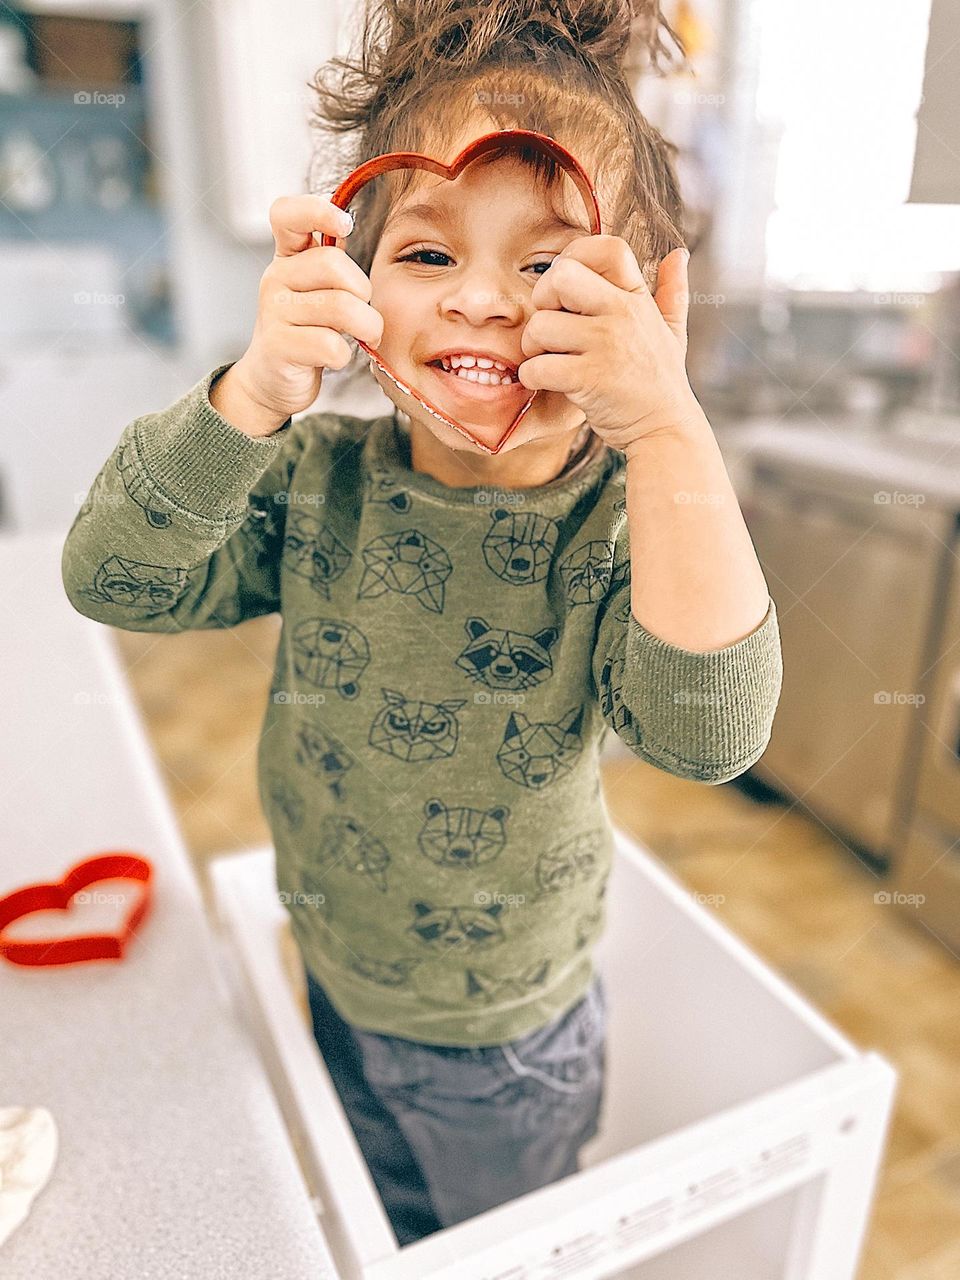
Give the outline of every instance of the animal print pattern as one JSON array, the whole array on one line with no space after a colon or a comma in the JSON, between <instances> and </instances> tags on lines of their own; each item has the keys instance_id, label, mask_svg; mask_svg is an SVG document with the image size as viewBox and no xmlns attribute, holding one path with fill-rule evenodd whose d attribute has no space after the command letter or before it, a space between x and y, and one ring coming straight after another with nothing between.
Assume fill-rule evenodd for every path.
<instances>
[{"instance_id":1,"label":"animal print pattern","mask_svg":"<svg viewBox=\"0 0 960 1280\"><path fill-rule=\"evenodd\" d=\"M506 823L510 810L505 806L499 805L484 811L467 807L448 807L440 798L433 798L425 804L426 820L418 835L418 844L423 855L441 866L471 870L494 859L501 853L506 842Z\"/></svg>"},{"instance_id":2,"label":"animal print pattern","mask_svg":"<svg viewBox=\"0 0 960 1280\"><path fill-rule=\"evenodd\" d=\"M498 764L505 777L519 785L538 790L545 788L570 771L583 749L582 732L584 712L583 706L570 710L557 722L531 722L522 712L511 712L497 756Z\"/></svg>"},{"instance_id":3,"label":"animal print pattern","mask_svg":"<svg viewBox=\"0 0 960 1280\"><path fill-rule=\"evenodd\" d=\"M441 545L415 528L409 528L398 533L384 534L372 540L361 552L365 568L358 590L358 599L377 598L389 591L414 598L424 609L441 614L444 606L444 583L452 571L451 560Z\"/></svg>"},{"instance_id":4,"label":"animal print pattern","mask_svg":"<svg viewBox=\"0 0 960 1280\"><path fill-rule=\"evenodd\" d=\"M308 580L313 588L326 600L330 599L330 584L343 575L352 557L351 551L329 526L306 512L292 511L287 518L282 557L283 566L288 572Z\"/></svg>"},{"instance_id":5,"label":"animal print pattern","mask_svg":"<svg viewBox=\"0 0 960 1280\"><path fill-rule=\"evenodd\" d=\"M594 829L566 839L540 855L535 866L535 876L539 897L571 889L577 882L591 878L596 873L598 855L603 839L602 831Z\"/></svg>"},{"instance_id":6,"label":"animal print pattern","mask_svg":"<svg viewBox=\"0 0 960 1280\"><path fill-rule=\"evenodd\" d=\"M134 503L142 509L147 523L153 528L166 528L173 523L170 513L157 507L152 492L143 477L139 466L129 458L129 444L123 444L118 447L115 457L116 466L128 495Z\"/></svg>"},{"instance_id":7,"label":"animal print pattern","mask_svg":"<svg viewBox=\"0 0 960 1280\"><path fill-rule=\"evenodd\" d=\"M482 617L470 617L465 624L469 641L456 660L457 667L467 673L473 681L492 689L522 691L536 686L551 675L553 669L549 650L557 641L560 632L554 627L545 628L533 635L491 627Z\"/></svg>"},{"instance_id":8,"label":"animal print pattern","mask_svg":"<svg viewBox=\"0 0 960 1280\"><path fill-rule=\"evenodd\" d=\"M317 687L333 689L341 696L352 701L360 692L359 680L370 661L370 647L363 633L353 625L337 619L316 617L304 619L295 626L292 635L293 660L296 673Z\"/></svg>"},{"instance_id":9,"label":"animal print pattern","mask_svg":"<svg viewBox=\"0 0 960 1280\"><path fill-rule=\"evenodd\" d=\"M326 784L335 798L341 801L344 797L343 781L356 762L342 742L315 721L301 720L297 726L295 756L297 762Z\"/></svg>"},{"instance_id":10,"label":"animal print pattern","mask_svg":"<svg viewBox=\"0 0 960 1280\"><path fill-rule=\"evenodd\" d=\"M118 555L112 555L101 564L95 575L92 588L81 589L81 593L92 601L139 609L154 608L159 611L172 609L186 591L188 584L187 572L183 569L140 562Z\"/></svg>"},{"instance_id":11,"label":"animal print pattern","mask_svg":"<svg viewBox=\"0 0 960 1280\"><path fill-rule=\"evenodd\" d=\"M513 512L498 506L491 511L492 525L483 539L482 550L486 564L495 575L509 585L524 586L539 582L547 576L560 533L560 522L532 511Z\"/></svg>"},{"instance_id":12,"label":"animal print pattern","mask_svg":"<svg viewBox=\"0 0 960 1280\"><path fill-rule=\"evenodd\" d=\"M387 704L378 712L372 724L368 740L371 746L406 763L416 763L452 755L457 747L460 728L455 712L465 705L464 699L448 699L441 703L431 703L408 697L401 692L383 688L381 692Z\"/></svg>"}]
</instances>

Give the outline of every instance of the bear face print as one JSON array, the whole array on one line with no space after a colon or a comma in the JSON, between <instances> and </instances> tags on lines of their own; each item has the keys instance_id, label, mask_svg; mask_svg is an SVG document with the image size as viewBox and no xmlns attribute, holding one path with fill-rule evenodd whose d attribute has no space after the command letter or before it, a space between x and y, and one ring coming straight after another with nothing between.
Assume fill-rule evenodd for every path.
<instances>
[{"instance_id":1,"label":"bear face print","mask_svg":"<svg viewBox=\"0 0 960 1280\"><path fill-rule=\"evenodd\" d=\"M419 849L430 860L442 866L472 869L497 857L503 849L506 839L505 824L510 812L506 806L499 805L485 811L466 807L447 807L438 797L428 801L425 806L426 820L418 836Z\"/></svg>"},{"instance_id":2,"label":"bear face print","mask_svg":"<svg viewBox=\"0 0 960 1280\"><path fill-rule=\"evenodd\" d=\"M523 586L539 581L546 577L558 541L560 526L557 521L534 512L512 512L499 506L491 512L492 526L483 539L482 550L487 565L496 576L509 585Z\"/></svg>"},{"instance_id":3,"label":"bear face print","mask_svg":"<svg viewBox=\"0 0 960 1280\"><path fill-rule=\"evenodd\" d=\"M296 673L317 687L335 689L343 698L355 699L360 691L358 681L370 660L370 650L367 640L359 629L344 621L326 618L306 618L295 626L292 636L293 660Z\"/></svg>"}]
</instances>

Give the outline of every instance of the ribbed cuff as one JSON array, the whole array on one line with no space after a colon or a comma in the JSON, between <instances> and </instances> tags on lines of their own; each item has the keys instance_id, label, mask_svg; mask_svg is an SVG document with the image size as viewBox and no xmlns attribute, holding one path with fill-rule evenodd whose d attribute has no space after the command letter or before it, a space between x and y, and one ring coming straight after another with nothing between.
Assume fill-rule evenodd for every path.
<instances>
[{"instance_id":1,"label":"ribbed cuff","mask_svg":"<svg viewBox=\"0 0 960 1280\"><path fill-rule=\"evenodd\" d=\"M252 438L221 416L209 401L210 389L214 380L232 366L232 362L214 368L181 398L162 411L137 420L134 435L136 458L148 482L161 491L171 502L199 518L217 522L238 520L244 515L248 493L279 452L292 431L292 418L268 437Z\"/></svg>"},{"instance_id":2,"label":"ribbed cuff","mask_svg":"<svg viewBox=\"0 0 960 1280\"><path fill-rule=\"evenodd\" d=\"M759 757L768 741L782 683L782 657L775 603L770 596L767 615L753 632L725 648L700 653L680 648L650 633L629 614L623 680L623 698L643 730L644 750L672 770L685 770L702 778L740 773Z\"/></svg>"}]
</instances>

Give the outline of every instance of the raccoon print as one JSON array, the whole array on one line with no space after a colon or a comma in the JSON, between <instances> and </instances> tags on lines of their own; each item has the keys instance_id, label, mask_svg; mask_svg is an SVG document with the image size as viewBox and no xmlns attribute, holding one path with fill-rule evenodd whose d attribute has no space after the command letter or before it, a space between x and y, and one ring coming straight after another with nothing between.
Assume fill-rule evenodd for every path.
<instances>
[{"instance_id":1,"label":"raccoon print","mask_svg":"<svg viewBox=\"0 0 960 1280\"><path fill-rule=\"evenodd\" d=\"M126 491L131 500L143 510L146 522L153 528L166 528L173 523L171 514L156 505L156 499L138 467L130 460L129 444L123 444L118 450L116 456L116 466L124 485Z\"/></svg>"},{"instance_id":2,"label":"raccoon print","mask_svg":"<svg viewBox=\"0 0 960 1280\"><path fill-rule=\"evenodd\" d=\"M506 842L505 824L510 812L506 806L499 805L485 811L466 807L449 808L439 798L433 798L425 804L426 820L418 836L419 847L424 856L441 866L471 869L490 861L500 854Z\"/></svg>"},{"instance_id":3,"label":"raccoon print","mask_svg":"<svg viewBox=\"0 0 960 1280\"><path fill-rule=\"evenodd\" d=\"M531 511L513 512L498 506L491 513L492 526L483 538L482 549L486 564L498 578L510 585L528 585L546 578L559 536L560 526L558 521Z\"/></svg>"},{"instance_id":4,"label":"raccoon print","mask_svg":"<svg viewBox=\"0 0 960 1280\"><path fill-rule=\"evenodd\" d=\"M583 706L570 710L556 723L531 722L520 712L512 712L507 723L502 743L497 752L498 763L505 777L518 784L536 790L543 789L568 772L583 749L581 734L584 711Z\"/></svg>"},{"instance_id":5,"label":"raccoon print","mask_svg":"<svg viewBox=\"0 0 960 1280\"><path fill-rule=\"evenodd\" d=\"M470 640L456 660L455 665L466 673L475 681L493 689L521 691L535 686L547 678L553 671L549 650L560 634L556 628L545 628L534 635L493 628L482 618L470 617L465 625Z\"/></svg>"},{"instance_id":6,"label":"raccoon print","mask_svg":"<svg viewBox=\"0 0 960 1280\"><path fill-rule=\"evenodd\" d=\"M568 602L571 607L600 601L605 595L611 581L613 553L610 543L604 540L592 540L572 550L560 564L559 569Z\"/></svg>"},{"instance_id":7,"label":"raccoon print","mask_svg":"<svg viewBox=\"0 0 960 1280\"><path fill-rule=\"evenodd\" d=\"M368 877L378 890L384 893L388 891L387 870L393 860L385 845L356 820L346 816L327 815L320 824L319 842L320 858L324 865L331 862L335 866L341 866L352 873Z\"/></svg>"},{"instance_id":8,"label":"raccoon print","mask_svg":"<svg viewBox=\"0 0 960 1280\"><path fill-rule=\"evenodd\" d=\"M375 717L369 733L369 745L407 763L413 763L447 757L455 751L459 737L459 723L455 714L467 701L452 699L437 704L408 698L402 693L384 688L382 692L387 704Z\"/></svg>"},{"instance_id":9,"label":"raccoon print","mask_svg":"<svg viewBox=\"0 0 960 1280\"><path fill-rule=\"evenodd\" d=\"M394 472L371 466L364 478L366 501L385 505L398 514L405 514L412 508L412 498L409 492L399 487L399 483Z\"/></svg>"},{"instance_id":10,"label":"raccoon print","mask_svg":"<svg viewBox=\"0 0 960 1280\"><path fill-rule=\"evenodd\" d=\"M307 618L297 624L292 633L293 662L296 673L317 687L335 689L342 697L353 700L360 692L358 681L370 660L369 644L361 631L347 622L326 618Z\"/></svg>"},{"instance_id":11,"label":"raccoon print","mask_svg":"<svg viewBox=\"0 0 960 1280\"><path fill-rule=\"evenodd\" d=\"M416 966L422 963L422 958L409 959L405 958L394 961L386 961L359 953L352 953L347 959L347 966L361 976L382 986L396 988L407 984L411 973Z\"/></svg>"},{"instance_id":12,"label":"raccoon print","mask_svg":"<svg viewBox=\"0 0 960 1280\"><path fill-rule=\"evenodd\" d=\"M436 906L429 901L411 900L410 907L416 917L407 930L422 942L433 949L444 952L449 949L468 951L487 949L500 943L505 935L497 918L503 910L503 903L493 903L480 908L471 904Z\"/></svg>"},{"instance_id":13,"label":"raccoon print","mask_svg":"<svg viewBox=\"0 0 960 1280\"><path fill-rule=\"evenodd\" d=\"M538 888L537 898L572 888L578 880L583 881L593 876L596 872L603 835L602 831L596 829L569 838L540 855L535 866L535 876Z\"/></svg>"},{"instance_id":14,"label":"raccoon print","mask_svg":"<svg viewBox=\"0 0 960 1280\"><path fill-rule=\"evenodd\" d=\"M81 594L96 602L115 604L119 606L136 608L155 607L160 610L171 609L185 592L188 585L187 571L183 569L139 562L114 554L101 564L95 576L93 588L82 589Z\"/></svg>"},{"instance_id":15,"label":"raccoon print","mask_svg":"<svg viewBox=\"0 0 960 1280\"><path fill-rule=\"evenodd\" d=\"M533 989L544 986L552 962L548 958L531 964L521 975L503 977L479 970L470 968L465 969L466 989L465 994L470 1001L479 1004L491 1005L501 1000L518 999L528 995Z\"/></svg>"},{"instance_id":16,"label":"raccoon print","mask_svg":"<svg viewBox=\"0 0 960 1280\"><path fill-rule=\"evenodd\" d=\"M342 782L355 762L345 746L317 723L303 720L299 723L296 733L296 761L325 783L337 800L342 800L344 795Z\"/></svg>"},{"instance_id":17,"label":"raccoon print","mask_svg":"<svg viewBox=\"0 0 960 1280\"><path fill-rule=\"evenodd\" d=\"M311 585L326 600L330 600L330 584L342 576L349 564L352 556L351 550L333 531L329 525L303 511L291 511L287 518L281 565L290 573L307 579Z\"/></svg>"},{"instance_id":18,"label":"raccoon print","mask_svg":"<svg viewBox=\"0 0 960 1280\"><path fill-rule=\"evenodd\" d=\"M372 540L362 551L365 568L358 590L358 599L376 598L389 591L413 597L424 609L441 614L444 606L444 583L452 571L451 560L441 545L416 529L410 528L399 532L382 535Z\"/></svg>"}]
</instances>

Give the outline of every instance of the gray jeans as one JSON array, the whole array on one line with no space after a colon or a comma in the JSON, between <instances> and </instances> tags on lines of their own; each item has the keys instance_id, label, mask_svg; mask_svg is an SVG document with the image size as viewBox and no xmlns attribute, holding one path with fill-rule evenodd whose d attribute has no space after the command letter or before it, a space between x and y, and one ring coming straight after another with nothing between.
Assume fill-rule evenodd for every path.
<instances>
[{"instance_id":1,"label":"gray jeans","mask_svg":"<svg viewBox=\"0 0 960 1280\"><path fill-rule=\"evenodd\" d=\"M342 1019L320 984L307 972L308 992L315 1037L401 1247L578 1171L578 1149L597 1132L605 1077L606 998L599 971L583 999L561 1016L521 1038L499 1045L472 1047L436 1045L356 1029Z\"/></svg>"}]
</instances>

